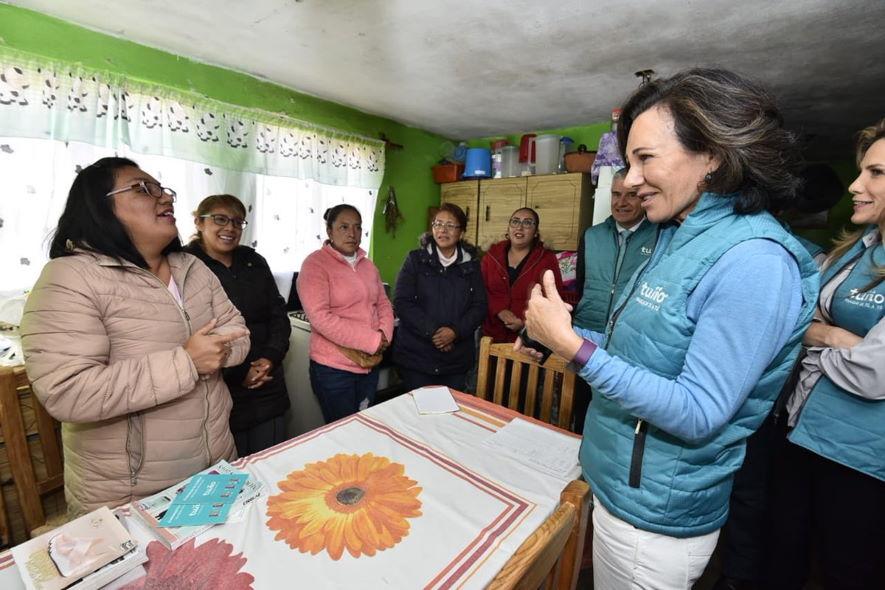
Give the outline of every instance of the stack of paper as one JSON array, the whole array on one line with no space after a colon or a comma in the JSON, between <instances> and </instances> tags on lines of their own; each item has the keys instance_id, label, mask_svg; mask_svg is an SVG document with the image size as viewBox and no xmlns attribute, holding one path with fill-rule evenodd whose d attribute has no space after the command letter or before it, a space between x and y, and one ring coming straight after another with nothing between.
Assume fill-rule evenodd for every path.
<instances>
[{"instance_id":1,"label":"stack of paper","mask_svg":"<svg viewBox=\"0 0 885 590\"><path fill-rule=\"evenodd\" d=\"M133 511L159 540L170 549L174 549L213 526L240 515L248 505L261 496L263 486L259 481L245 473L237 471L223 459L208 469L174 486L132 504ZM224 494L230 492L233 488L217 485L218 481L235 482L239 486L233 502ZM216 475L221 478L212 483L213 478L203 478L204 475ZM190 487L189 483L198 478L197 485ZM176 502L181 494L181 500ZM214 504L224 504L220 507Z\"/></svg>"},{"instance_id":2,"label":"stack of paper","mask_svg":"<svg viewBox=\"0 0 885 590\"><path fill-rule=\"evenodd\" d=\"M482 442L488 447L507 455L528 466L548 474L565 479L573 479L579 473L578 464L578 454L581 440L519 418L516 418Z\"/></svg>"},{"instance_id":3,"label":"stack of paper","mask_svg":"<svg viewBox=\"0 0 885 590\"><path fill-rule=\"evenodd\" d=\"M449 413L458 411L459 407L455 401L449 389L443 386L428 386L411 391L414 400L419 414L428 414Z\"/></svg>"}]
</instances>

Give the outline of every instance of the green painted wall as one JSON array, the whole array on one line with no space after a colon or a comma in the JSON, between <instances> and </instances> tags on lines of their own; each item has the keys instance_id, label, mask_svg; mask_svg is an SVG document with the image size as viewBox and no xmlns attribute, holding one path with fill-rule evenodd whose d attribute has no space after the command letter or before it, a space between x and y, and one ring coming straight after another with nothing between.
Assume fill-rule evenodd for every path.
<instances>
[{"instance_id":1,"label":"green painted wall","mask_svg":"<svg viewBox=\"0 0 885 590\"><path fill-rule=\"evenodd\" d=\"M384 180L380 191L371 253L385 280L393 282L407 252L416 246L418 236L426 227L427 206L439 204L439 190L431 179L430 168L439 157L439 148L446 139L438 135L304 94L243 74L198 62L169 53L91 31L39 13L0 3L0 45L55 60L80 64L88 68L123 74L131 78L194 92L229 103L287 115L294 118L377 138L382 131L394 142L404 145L403 150L388 150ZM385 232L381 211L390 185L395 188L404 219L394 236Z\"/></svg>"}]
</instances>

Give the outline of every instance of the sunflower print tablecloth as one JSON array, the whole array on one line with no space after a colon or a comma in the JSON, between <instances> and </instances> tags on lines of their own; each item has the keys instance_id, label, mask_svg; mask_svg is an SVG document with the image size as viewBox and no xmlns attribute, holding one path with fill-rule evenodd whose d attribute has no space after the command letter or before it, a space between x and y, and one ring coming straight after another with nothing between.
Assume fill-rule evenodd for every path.
<instances>
[{"instance_id":1,"label":"sunflower print tablecloth","mask_svg":"<svg viewBox=\"0 0 885 590\"><path fill-rule=\"evenodd\" d=\"M407 394L238 461L234 464L264 482L267 494L252 505L241 520L215 527L173 553L162 548L134 523L132 529L150 553L146 576L131 582L131 588L270 588L293 587L322 588L482 588L493 578L521 544L556 508L562 489L579 474L577 470L566 480L553 477L486 450L479 445L516 415L510 411L469 396L455 394L461 410L453 414L418 415L411 397ZM0 582L4 581L4 561L0 555Z\"/></svg>"}]
</instances>

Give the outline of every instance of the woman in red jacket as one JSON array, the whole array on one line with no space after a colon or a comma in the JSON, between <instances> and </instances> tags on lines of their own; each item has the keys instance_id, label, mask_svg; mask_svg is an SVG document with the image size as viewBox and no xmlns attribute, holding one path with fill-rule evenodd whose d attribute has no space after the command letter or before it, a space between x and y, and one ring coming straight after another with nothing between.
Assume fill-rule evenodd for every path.
<instances>
[{"instance_id":1,"label":"woman in red jacket","mask_svg":"<svg viewBox=\"0 0 885 590\"><path fill-rule=\"evenodd\" d=\"M483 335L492 337L494 342L514 342L518 333L524 325L524 314L531 289L535 283L539 282L545 270L553 270L558 289L562 292L562 281L558 262L553 251L546 248L539 237L539 217L536 211L530 208L521 208L512 213L506 239L491 246L481 264L482 274L488 297L488 310L483 326Z\"/></svg>"}]
</instances>

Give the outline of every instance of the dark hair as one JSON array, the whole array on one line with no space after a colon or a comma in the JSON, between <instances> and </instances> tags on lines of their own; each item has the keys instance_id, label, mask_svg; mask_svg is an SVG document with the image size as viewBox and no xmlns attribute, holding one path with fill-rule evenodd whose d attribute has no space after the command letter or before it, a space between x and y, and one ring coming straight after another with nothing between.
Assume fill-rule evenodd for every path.
<instances>
[{"instance_id":1,"label":"dark hair","mask_svg":"<svg viewBox=\"0 0 885 590\"><path fill-rule=\"evenodd\" d=\"M642 113L656 106L665 107L674 119L676 136L687 151L716 155L722 163L704 183L704 190L721 194L738 192L733 210L740 214L754 213L765 209L781 209L789 207L800 183L795 173L799 163L796 136L783 128L783 119L772 96L755 82L727 70L695 68L681 72L669 78L652 81L638 89L623 106L618 129L619 147L626 163L627 140L632 124Z\"/></svg>"},{"instance_id":2,"label":"dark hair","mask_svg":"<svg viewBox=\"0 0 885 590\"><path fill-rule=\"evenodd\" d=\"M454 216L459 225L462 232L465 232L468 222L467 217L463 210L457 205L448 202L442 204L434 217L442 212L446 212Z\"/></svg>"},{"instance_id":3,"label":"dark hair","mask_svg":"<svg viewBox=\"0 0 885 590\"><path fill-rule=\"evenodd\" d=\"M239 213L241 217L245 218L247 214L246 207L236 196L228 194L218 194L205 197L199 204L193 214L195 218L208 214L214 209L219 208L226 208ZM201 242L203 237L198 228L191 237L191 242Z\"/></svg>"},{"instance_id":4,"label":"dark hair","mask_svg":"<svg viewBox=\"0 0 885 590\"><path fill-rule=\"evenodd\" d=\"M129 167L139 168L135 162L126 158L108 157L103 158L84 168L78 173L71 186L66 204L52 238L49 255L51 259L73 254L73 248L83 249L127 261L143 269L148 269L148 264L133 243L127 231L114 212L114 200L106 195L114 189L117 171ZM183 248L177 235L162 251L164 255Z\"/></svg>"},{"instance_id":5,"label":"dark hair","mask_svg":"<svg viewBox=\"0 0 885 590\"><path fill-rule=\"evenodd\" d=\"M328 230L331 230L335 221L341 213L347 210L353 211L361 219L361 214L357 208L348 204L340 204L326 210L324 213L323 218L326 222L326 226Z\"/></svg>"}]
</instances>

